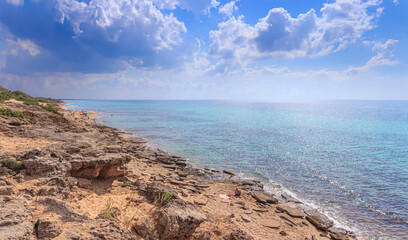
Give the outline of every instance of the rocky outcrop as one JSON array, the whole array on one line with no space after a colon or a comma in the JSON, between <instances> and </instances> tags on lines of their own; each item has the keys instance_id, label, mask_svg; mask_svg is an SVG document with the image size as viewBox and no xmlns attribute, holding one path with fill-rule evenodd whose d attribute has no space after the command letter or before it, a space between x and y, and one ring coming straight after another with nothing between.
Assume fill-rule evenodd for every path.
<instances>
[{"instance_id":1,"label":"rocky outcrop","mask_svg":"<svg viewBox=\"0 0 408 240\"><path fill-rule=\"evenodd\" d=\"M24 240L31 239L33 236L34 225L32 221L32 215L24 199L19 199L13 198L9 196L0 197L0 235L2 240Z\"/></svg>"},{"instance_id":2,"label":"rocky outcrop","mask_svg":"<svg viewBox=\"0 0 408 240\"><path fill-rule=\"evenodd\" d=\"M107 154L97 158L78 158L70 161L71 167L69 171L72 176L90 179L97 178L109 178L123 176L125 172L119 168L131 160L131 156L124 154Z\"/></svg>"},{"instance_id":3,"label":"rocky outcrop","mask_svg":"<svg viewBox=\"0 0 408 240\"><path fill-rule=\"evenodd\" d=\"M36 230L37 238L40 240L45 240L52 239L58 236L62 233L62 227L59 223L55 221L51 221L42 219L38 219L38 220L35 226Z\"/></svg>"},{"instance_id":4,"label":"rocky outcrop","mask_svg":"<svg viewBox=\"0 0 408 240\"><path fill-rule=\"evenodd\" d=\"M169 239L167 240L176 239L188 239L199 225L208 218L201 212L191 203L185 202L179 199L174 199L158 211L158 216L157 229L162 239Z\"/></svg>"},{"instance_id":5,"label":"rocky outcrop","mask_svg":"<svg viewBox=\"0 0 408 240\"><path fill-rule=\"evenodd\" d=\"M81 240L97 240L101 239L106 240L132 240L141 239L136 235L132 234L132 232L127 229L123 227L117 222L105 219L98 219L94 220L88 220L79 224L74 225L74 227L65 233L64 239Z\"/></svg>"}]
</instances>

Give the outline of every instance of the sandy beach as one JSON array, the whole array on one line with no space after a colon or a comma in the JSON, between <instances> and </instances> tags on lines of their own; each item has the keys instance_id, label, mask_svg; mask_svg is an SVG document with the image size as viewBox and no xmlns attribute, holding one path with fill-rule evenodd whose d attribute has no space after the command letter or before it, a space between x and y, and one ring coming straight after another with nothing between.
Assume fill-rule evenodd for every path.
<instances>
[{"instance_id":1,"label":"sandy beach","mask_svg":"<svg viewBox=\"0 0 408 240\"><path fill-rule=\"evenodd\" d=\"M335 228L331 220L314 210L302 211L302 203L288 195L274 196L264 191L262 183L254 179L241 179L230 171L220 171L216 169L200 169L192 167L186 159L148 148L145 142L123 131L99 124L95 120L99 113L91 112L86 116L77 111L71 111L60 109L61 115L54 114L36 106L27 106L17 102L0 103L0 108L7 108L20 111L36 119L35 120L6 117L0 117L0 160L13 159L22 166L15 168L3 164L0 168L0 239L238 239L298 239L302 240L323 239L355 239L354 233L341 229ZM236 188L241 193L236 197Z\"/></svg>"}]
</instances>

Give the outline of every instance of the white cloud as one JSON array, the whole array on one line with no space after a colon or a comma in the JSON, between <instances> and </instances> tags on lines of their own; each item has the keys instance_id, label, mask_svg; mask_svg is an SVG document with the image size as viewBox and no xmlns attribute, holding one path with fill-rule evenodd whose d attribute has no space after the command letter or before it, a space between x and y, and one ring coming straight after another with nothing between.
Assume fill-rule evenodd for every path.
<instances>
[{"instance_id":1,"label":"white cloud","mask_svg":"<svg viewBox=\"0 0 408 240\"><path fill-rule=\"evenodd\" d=\"M397 5L399 4L399 1L397 0L393 0L394 4Z\"/></svg>"},{"instance_id":2,"label":"white cloud","mask_svg":"<svg viewBox=\"0 0 408 240\"><path fill-rule=\"evenodd\" d=\"M30 54L28 55L34 56L38 55L40 52L40 51L37 45L31 41L29 40L25 40L19 39L15 40L9 39L7 40L8 44L8 47L7 45L8 50L4 51L3 54L6 55L13 55L15 56L19 54L17 53L21 51L25 51Z\"/></svg>"},{"instance_id":3,"label":"white cloud","mask_svg":"<svg viewBox=\"0 0 408 240\"><path fill-rule=\"evenodd\" d=\"M87 5L86 3L73 0L58 0L56 7L60 12L60 22L68 21L72 25L77 37L84 38L92 37L96 33L103 34L110 41L115 42L119 41L120 36L133 37L138 41L147 42L155 49L159 50L163 48L171 48L172 45L176 45L182 41L180 34L187 31L183 22L179 22L173 14L165 15L153 5L151 1L145 0L134 1L130 0L123 0L111 1L107 0L91 1ZM122 39L122 41L129 41L129 39Z\"/></svg>"},{"instance_id":4,"label":"white cloud","mask_svg":"<svg viewBox=\"0 0 408 240\"><path fill-rule=\"evenodd\" d=\"M219 8L219 13L222 14L223 14L229 17L232 16L233 12L238 10L238 7L234 4L236 4L236 1L232 1L228 3L227 3L223 6Z\"/></svg>"},{"instance_id":5,"label":"white cloud","mask_svg":"<svg viewBox=\"0 0 408 240\"><path fill-rule=\"evenodd\" d=\"M7 3L12 4L17 6L21 6L24 5L24 0L6 0Z\"/></svg>"},{"instance_id":6,"label":"white cloud","mask_svg":"<svg viewBox=\"0 0 408 240\"><path fill-rule=\"evenodd\" d=\"M163 9L168 9L173 10L177 7L179 7L186 10L191 11L197 14L208 14L211 8L216 8L220 3L215 0L153 0L153 2L158 8Z\"/></svg>"},{"instance_id":7,"label":"white cloud","mask_svg":"<svg viewBox=\"0 0 408 240\"><path fill-rule=\"evenodd\" d=\"M347 74L356 74L362 72L368 71L368 70L378 66L394 65L398 63L398 61L396 60L391 60L394 56L395 44L399 42L396 40L389 39L384 43L373 42L374 45L372 49L372 52L376 54L376 55L371 58L364 66L358 67L351 67L344 72Z\"/></svg>"},{"instance_id":8,"label":"white cloud","mask_svg":"<svg viewBox=\"0 0 408 240\"><path fill-rule=\"evenodd\" d=\"M219 24L217 30L210 31L211 42L209 54L220 59L220 66L229 62L233 65L238 62L243 65L259 58L272 57L290 57L288 58L311 56L320 56L329 54L343 49L350 44L356 42L367 31L373 29L375 26L373 19L382 11L377 11L380 7L381 1L377 0L338 0L332 3L325 3L321 9L321 17L318 17L313 9L306 13L293 18L284 8L275 8L271 9L266 17L262 18L253 26L245 23L242 15L238 18L232 17L226 21ZM374 8L374 13L370 14Z\"/></svg>"}]
</instances>

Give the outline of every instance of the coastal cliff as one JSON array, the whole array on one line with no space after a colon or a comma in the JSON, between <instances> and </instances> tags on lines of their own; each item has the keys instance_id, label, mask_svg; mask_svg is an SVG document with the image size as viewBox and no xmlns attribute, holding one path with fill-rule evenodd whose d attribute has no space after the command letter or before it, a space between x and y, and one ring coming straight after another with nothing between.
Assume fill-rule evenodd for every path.
<instances>
[{"instance_id":1,"label":"coastal cliff","mask_svg":"<svg viewBox=\"0 0 408 240\"><path fill-rule=\"evenodd\" d=\"M94 121L96 113L82 114L77 111L68 111L57 107L45 99L37 104L26 104L21 100L4 99L0 107L0 239L179 239L220 239L235 240L266 239L355 239L353 232L333 227L333 221L316 211L299 210L300 202L290 196L274 196L264 191L260 181L237 178L233 172L213 169L198 169L191 166L186 159L147 147L146 142L120 130L99 124ZM240 196L235 196L235 189L240 189Z\"/></svg>"}]
</instances>

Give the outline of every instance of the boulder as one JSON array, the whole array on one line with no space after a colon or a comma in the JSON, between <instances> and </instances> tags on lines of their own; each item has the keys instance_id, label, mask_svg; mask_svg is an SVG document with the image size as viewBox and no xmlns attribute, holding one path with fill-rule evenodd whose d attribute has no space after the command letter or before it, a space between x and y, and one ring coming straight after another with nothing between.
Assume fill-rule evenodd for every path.
<instances>
[{"instance_id":1,"label":"boulder","mask_svg":"<svg viewBox=\"0 0 408 240\"><path fill-rule=\"evenodd\" d=\"M306 218L308 221L319 229L325 231L326 231L334 225L333 221L324 215L316 211L307 211L306 214L307 214Z\"/></svg>"},{"instance_id":2,"label":"boulder","mask_svg":"<svg viewBox=\"0 0 408 240\"><path fill-rule=\"evenodd\" d=\"M180 199L174 199L162 208L158 209L158 221L156 226L161 238L170 240L174 239L188 239L199 225L207 219L206 215L201 212L191 203L185 202Z\"/></svg>"},{"instance_id":3,"label":"boulder","mask_svg":"<svg viewBox=\"0 0 408 240\"><path fill-rule=\"evenodd\" d=\"M167 193L171 193L173 196L170 201L177 199L179 199L178 193L176 190L161 183L155 182L151 182L153 183L149 183L142 191L148 200L152 202L160 195L158 194Z\"/></svg>"},{"instance_id":4,"label":"boulder","mask_svg":"<svg viewBox=\"0 0 408 240\"><path fill-rule=\"evenodd\" d=\"M91 181L85 178L76 178L78 187L85 188L89 188L91 185Z\"/></svg>"},{"instance_id":5,"label":"boulder","mask_svg":"<svg viewBox=\"0 0 408 240\"><path fill-rule=\"evenodd\" d=\"M278 202L278 200L270 195L269 195L263 191L254 191L252 194L253 197L259 202L264 204L269 203L277 204Z\"/></svg>"},{"instance_id":6,"label":"boulder","mask_svg":"<svg viewBox=\"0 0 408 240\"><path fill-rule=\"evenodd\" d=\"M123 227L118 223L114 221L106 220L100 220L95 220L94 227L91 229L90 234L98 239L111 240L133 240L137 239L135 235L134 235L127 229Z\"/></svg>"},{"instance_id":7,"label":"boulder","mask_svg":"<svg viewBox=\"0 0 408 240\"><path fill-rule=\"evenodd\" d=\"M304 213L298 209L283 205L275 207L280 211L288 214L289 216L297 218L302 218L304 217Z\"/></svg>"},{"instance_id":8,"label":"boulder","mask_svg":"<svg viewBox=\"0 0 408 240\"><path fill-rule=\"evenodd\" d=\"M42 219L38 219L38 220L35 227L37 232L37 238L40 239L49 240L47 239L52 239L58 236L62 233L62 227L59 223L55 221L51 221Z\"/></svg>"}]
</instances>

